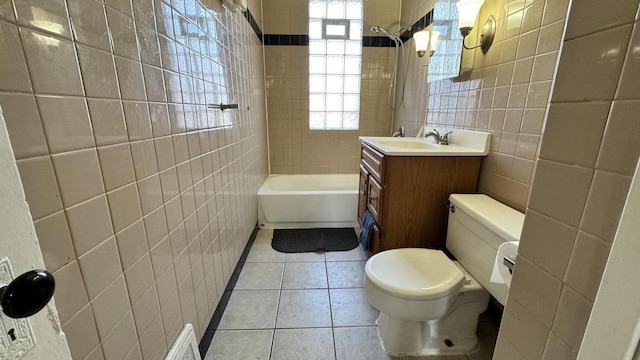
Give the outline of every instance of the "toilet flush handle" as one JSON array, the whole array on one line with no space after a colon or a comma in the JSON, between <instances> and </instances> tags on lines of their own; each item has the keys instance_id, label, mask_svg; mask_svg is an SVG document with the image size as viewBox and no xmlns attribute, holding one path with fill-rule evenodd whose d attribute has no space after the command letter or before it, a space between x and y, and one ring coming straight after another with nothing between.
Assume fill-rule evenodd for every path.
<instances>
[{"instance_id":1,"label":"toilet flush handle","mask_svg":"<svg viewBox=\"0 0 640 360\"><path fill-rule=\"evenodd\" d=\"M454 205L450 204L446 205L445 205L451 213L455 213L456 209Z\"/></svg>"},{"instance_id":2,"label":"toilet flush handle","mask_svg":"<svg viewBox=\"0 0 640 360\"><path fill-rule=\"evenodd\" d=\"M510 274L512 274L516 259L512 256L504 256L503 261L503 265L505 265L508 269Z\"/></svg>"}]
</instances>

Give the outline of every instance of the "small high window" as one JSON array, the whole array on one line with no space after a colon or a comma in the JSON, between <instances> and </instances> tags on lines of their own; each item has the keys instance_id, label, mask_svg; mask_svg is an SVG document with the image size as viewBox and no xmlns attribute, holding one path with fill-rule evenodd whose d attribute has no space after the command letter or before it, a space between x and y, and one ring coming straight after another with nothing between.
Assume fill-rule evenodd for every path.
<instances>
[{"instance_id":1,"label":"small high window","mask_svg":"<svg viewBox=\"0 0 640 360\"><path fill-rule=\"evenodd\" d=\"M323 19L322 22L323 30L322 39L332 39L347 40L349 36L349 27L350 23L349 20L343 19Z\"/></svg>"}]
</instances>

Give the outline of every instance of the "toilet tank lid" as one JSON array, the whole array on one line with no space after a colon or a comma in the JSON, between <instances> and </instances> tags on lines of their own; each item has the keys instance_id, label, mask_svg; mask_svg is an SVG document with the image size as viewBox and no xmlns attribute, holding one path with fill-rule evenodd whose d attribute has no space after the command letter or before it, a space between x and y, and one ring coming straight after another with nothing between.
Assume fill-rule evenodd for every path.
<instances>
[{"instance_id":1,"label":"toilet tank lid","mask_svg":"<svg viewBox=\"0 0 640 360\"><path fill-rule=\"evenodd\" d=\"M519 241L521 234L524 221L524 214L483 194L453 194L448 198L451 203L474 219L493 231L507 241Z\"/></svg>"}]
</instances>

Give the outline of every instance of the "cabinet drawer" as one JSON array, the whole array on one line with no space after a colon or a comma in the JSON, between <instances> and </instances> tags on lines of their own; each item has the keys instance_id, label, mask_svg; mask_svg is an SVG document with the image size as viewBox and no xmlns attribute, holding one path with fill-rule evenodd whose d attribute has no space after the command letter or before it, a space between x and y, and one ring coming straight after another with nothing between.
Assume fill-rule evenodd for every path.
<instances>
[{"instance_id":1,"label":"cabinet drawer","mask_svg":"<svg viewBox=\"0 0 640 360\"><path fill-rule=\"evenodd\" d=\"M379 225L381 220L380 214L382 209L382 200L383 190L382 186L375 181L371 176L369 179L369 184L367 202L367 208L370 212L374 218Z\"/></svg>"},{"instance_id":2,"label":"cabinet drawer","mask_svg":"<svg viewBox=\"0 0 640 360\"><path fill-rule=\"evenodd\" d=\"M362 149L361 157L363 163L367 169L375 179L382 184L383 183L381 174L383 174L384 166L384 155L369 147L363 144Z\"/></svg>"}]
</instances>

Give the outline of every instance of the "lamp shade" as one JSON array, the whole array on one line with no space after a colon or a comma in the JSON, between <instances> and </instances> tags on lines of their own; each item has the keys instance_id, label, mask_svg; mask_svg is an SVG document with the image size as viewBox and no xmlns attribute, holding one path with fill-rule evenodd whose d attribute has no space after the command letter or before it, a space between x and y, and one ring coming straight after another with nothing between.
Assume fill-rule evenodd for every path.
<instances>
[{"instance_id":1,"label":"lamp shade","mask_svg":"<svg viewBox=\"0 0 640 360\"><path fill-rule=\"evenodd\" d=\"M430 39L430 49L432 52L436 50L436 49L440 34L441 33L437 31L433 31L431 34Z\"/></svg>"},{"instance_id":2,"label":"lamp shade","mask_svg":"<svg viewBox=\"0 0 640 360\"><path fill-rule=\"evenodd\" d=\"M484 0L459 0L456 4L458 10L459 18L459 28L466 28L464 27L472 28L474 27L476 18Z\"/></svg>"},{"instance_id":3,"label":"lamp shade","mask_svg":"<svg viewBox=\"0 0 640 360\"><path fill-rule=\"evenodd\" d=\"M414 33L413 37L415 42L416 50L420 58L429 50L429 55L432 56L436 48L440 33L437 31L422 30Z\"/></svg>"},{"instance_id":4,"label":"lamp shade","mask_svg":"<svg viewBox=\"0 0 640 360\"><path fill-rule=\"evenodd\" d=\"M422 31L415 32L413 36L415 43L416 51L420 54L424 54L427 50L429 45L430 33L428 30L422 30Z\"/></svg>"}]
</instances>

